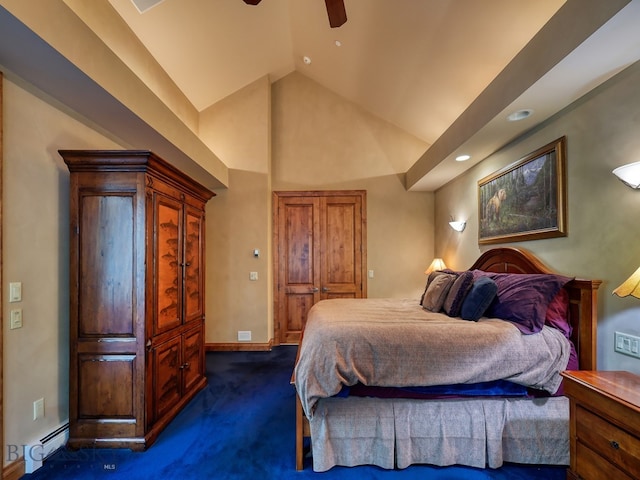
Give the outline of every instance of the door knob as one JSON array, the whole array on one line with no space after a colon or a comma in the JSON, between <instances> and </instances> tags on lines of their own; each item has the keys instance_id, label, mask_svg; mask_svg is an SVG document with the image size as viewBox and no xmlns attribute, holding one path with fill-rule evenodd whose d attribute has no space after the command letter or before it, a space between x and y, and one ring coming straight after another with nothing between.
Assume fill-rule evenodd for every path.
<instances>
[{"instance_id":1,"label":"door knob","mask_svg":"<svg viewBox=\"0 0 640 480\"><path fill-rule=\"evenodd\" d=\"M322 292L328 292L331 290L327 287L322 287Z\"/></svg>"},{"instance_id":2,"label":"door knob","mask_svg":"<svg viewBox=\"0 0 640 480\"><path fill-rule=\"evenodd\" d=\"M320 290L316 287L312 287L311 289L310 287L310 291L314 293L318 292Z\"/></svg>"}]
</instances>

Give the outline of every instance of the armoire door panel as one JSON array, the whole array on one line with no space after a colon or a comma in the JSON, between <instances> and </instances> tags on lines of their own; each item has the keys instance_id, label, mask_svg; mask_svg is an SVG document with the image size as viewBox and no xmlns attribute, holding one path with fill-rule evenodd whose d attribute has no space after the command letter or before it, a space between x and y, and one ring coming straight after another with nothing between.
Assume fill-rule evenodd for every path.
<instances>
[{"instance_id":1,"label":"armoire door panel","mask_svg":"<svg viewBox=\"0 0 640 480\"><path fill-rule=\"evenodd\" d=\"M107 335L112 336L134 336L135 263L134 258L134 193L117 195L97 192L81 195L79 202L81 220L79 224L79 269L78 288L80 292L78 304L78 337Z\"/></svg>"},{"instance_id":2,"label":"armoire door panel","mask_svg":"<svg viewBox=\"0 0 640 480\"><path fill-rule=\"evenodd\" d=\"M187 322L201 318L204 310L204 302L203 287L204 281L202 273L203 269L203 254L204 250L203 239L204 218L201 212L189 208L186 210L184 258L184 290L185 322Z\"/></svg>"},{"instance_id":3,"label":"armoire door panel","mask_svg":"<svg viewBox=\"0 0 640 480\"><path fill-rule=\"evenodd\" d=\"M78 399L78 419L119 419L135 417L134 404L134 394L133 390L136 365L136 355L104 355L96 354L94 355L80 355L78 361L78 392L82 393Z\"/></svg>"},{"instance_id":4,"label":"armoire door panel","mask_svg":"<svg viewBox=\"0 0 640 480\"><path fill-rule=\"evenodd\" d=\"M181 364L181 336L178 336L156 347L153 351L153 358L154 384L155 418L160 418L175 404L180 400L181 396L180 369Z\"/></svg>"},{"instance_id":5,"label":"armoire door panel","mask_svg":"<svg viewBox=\"0 0 640 480\"><path fill-rule=\"evenodd\" d=\"M184 385L186 390L190 390L196 384L201 381L205 374L203 366L204 364L203 360L204 351L202 346L204 342L202 325L197 328L190 330L184 334L182 368Z\"/></svg>"},{"instance_id":6,"label":"armoire door panel","mask_svg":"<svg viewBox=\"0 0 640 480\"><path fill-rule=\"evenodd\" d=\"M155 208L156 220L156 270L155 274L157 287L156 292L155 306L156 310L155 331L157 333L174 328L181 324L182 307L182 293L180 288L182 253L182 205L176 201L156 194Z\"/></svg>"}]
</instances>

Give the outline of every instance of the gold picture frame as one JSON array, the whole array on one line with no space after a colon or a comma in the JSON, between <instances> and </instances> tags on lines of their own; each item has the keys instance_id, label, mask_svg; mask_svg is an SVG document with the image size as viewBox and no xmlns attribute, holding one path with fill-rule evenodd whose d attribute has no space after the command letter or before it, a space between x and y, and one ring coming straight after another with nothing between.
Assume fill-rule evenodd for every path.
<instances>
[{"instance_id":1,"label":"gold picture frame","mask_svg":"<svg viewBox=\"0 0 640 480\"><path fill-rule=\"evenodd\" d=\"M478 237L479 244L488 244L534 240L567 236L566 167L566 138L564 136L540 148L521 159L478 181L478 216L479 220Z\"/></svg>"}]
</instances>

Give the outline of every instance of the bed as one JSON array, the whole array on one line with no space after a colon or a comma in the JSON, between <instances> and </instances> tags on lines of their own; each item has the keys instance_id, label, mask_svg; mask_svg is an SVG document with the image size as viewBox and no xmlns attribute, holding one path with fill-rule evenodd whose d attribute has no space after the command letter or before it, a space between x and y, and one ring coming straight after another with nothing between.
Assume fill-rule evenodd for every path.
<instances>
[{"instance_id":1,"label":"bed","mask_svg":"<svg viewBox=\"0 0 640 480\"><path fill-rule=\"evenodd\" d=\"M423 299L339 299L320 301L310 310L299 348L292 380L296 390L296 469L303 469L305 437L309 437L314 471L323 472L335 466L376 465L384 469L405 468L412 464L453 465L498 468L505 462L556 465L569 465L569 400L562 394L561 371L569 369L596 369L597 280L585 280L557 274L526 250L507 247L488 250L465 272L445 271L430 275ZM493 296L477 296L479 291L493 292ZM449 284L445 294L438 282Z\"/></svg>"}]
</instances>

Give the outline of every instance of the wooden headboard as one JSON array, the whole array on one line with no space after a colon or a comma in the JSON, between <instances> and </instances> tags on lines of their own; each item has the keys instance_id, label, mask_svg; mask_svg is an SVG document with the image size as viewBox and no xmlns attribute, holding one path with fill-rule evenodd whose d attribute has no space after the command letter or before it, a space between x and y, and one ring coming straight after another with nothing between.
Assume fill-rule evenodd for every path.
<instances>
[{"instance_id":1,"label":"wooden headboard","mask_svg":"<svg viewBox=\"0 0 640 480\"><path fill-rule=\"evenodd\" d=\"M596 370L597 314L597 290L601 284L600 280L573 279L563 287L569 292L569 319L573 328L572 337L577 353L581 370ZM532 253L523 249L509 247L493 248L483 253L470 268L491 272L502 273L531 274L531 273L572 275L554 271L546 266Z\"/></svg>"}]
</instances>

